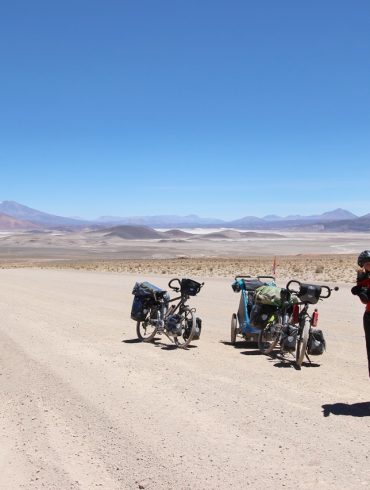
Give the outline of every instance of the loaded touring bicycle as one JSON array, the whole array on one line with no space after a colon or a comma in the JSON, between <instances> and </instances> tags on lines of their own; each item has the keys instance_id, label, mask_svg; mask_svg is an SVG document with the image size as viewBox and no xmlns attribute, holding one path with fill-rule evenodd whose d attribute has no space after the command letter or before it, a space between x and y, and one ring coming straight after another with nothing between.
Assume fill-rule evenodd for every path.
<instances>
[{"instance_id":1,"label":"loaded touring bicycle","mask_svg":"<svg viewBox=\"0 0 370 490\"><path fill-rule=\"evenodd\" d=\"M187 303L190 297L198 294L204 284L187 278L180 279L174 278L168 284L169 288L180 295L171 299L168 292L148 282L135 283L132 293L134 296L131 313L131 318L136 321L136 330L138 338L145 342L149 342L154 341L156 335L164 334L172 342L179 348L186 348L191 342L200 338L202 324L201 319L195 316L196 308L190 308Z\"/></svg>"}]
</instances>

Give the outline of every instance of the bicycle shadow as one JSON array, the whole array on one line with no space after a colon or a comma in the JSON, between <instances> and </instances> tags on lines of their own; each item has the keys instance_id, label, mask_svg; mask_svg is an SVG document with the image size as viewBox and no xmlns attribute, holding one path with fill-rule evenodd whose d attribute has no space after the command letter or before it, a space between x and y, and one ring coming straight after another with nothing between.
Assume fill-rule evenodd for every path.
<instances>
[{"instance_id":1,"label":"bicycle shadow","mask_svg":"<svg viewBox=\"0 0 370 490\"><path fill-rule=\"evenodd\" d=\"M323 416L327 417L332 414L333 415L341 415L357 417L370 417L370 402L361 402L352 404L342 403L326 404L322 405L323 412Z\"/></svg>"},{"instance_id":2,"label":"bicycle shadow","mask_svg":"<svg viewBox=\"0 0 370 490\"><path fill-rule=\"evenodd\" d=\"M255 342L248 342L244 340L240 340L242 341L236 341L234 344L228 341L218 341L221 343L227 346L231 346L235 348L236 349L249 349L246 353L246 355L252 350L256 351L255 354L260 354L260 352L258 349L258 344Z\"/></svg>"},{"instance_id":3,"label":"bicycle shadow","mask_svg":"<svg viewBox=\"0 0 370 490\"><path fill-rule=\"evenodd\" d=\"M167 344L163 342L161 342L161 337L155 337L155 338L151 340L148 344L153 344L155 347L160 348L163 350L171 351L180 348L173 344ZM122 340L121 343L131 344L146 343L141 340L137 338ZM197 347L196 345L190 345L185 348L181 350L186 350L194 348L198 348Z\"/></svg>"},{"instance_id":4,"label":"bicycle shadow","mask_svg":"<svg viewBox=\"0 0 370 490\"><path fill-rule=\"evenodd\" d=\"M123 343L132 344L138 343L142 343L142 341L141 340L137 338L132 338L134 339L128 339L120 341Z\"/></svg>"},{"instance_id":5,"label":"bicycle shadow","mask_svg":"<svg viewBox=\"0 0 370 490\"><path fill-rule=\"evenodd\" d=\"M198 348L198 346L196 345L188 345L187 347L183 348L178 347L176 344L168 344L161 342L154 342L155 347L161 348L162 350L171 351L179 349L182 350L189 350L194 348Z\"/></svg>"},{"instance_id":6,"label":"bicycle shadow","mask_svg":"<svg viewBox=\"0 0 370 490\"><path fill-rule=\"evenodd\" d=\"M273 352L268 355L268 358L271 363L273 363L273 366L277 368L292 368L298 371L302 369L297 366L295 359L293 358L295 357L288 358L278 352ZM320 364L305 361L305 362L302 363L301 367L311 367L315 368L316 367L320 367Z\"/></svg>"},{"instance_id":7,"label":"bicycle shadow","mask_svg":"<svg viewBox=\"0 0 370 490\"><path fill-rule=\"evenodd\" d=\"M274 367L281 368L296 368L295 364L294 359L289 359L284 356L279 352L272 352L266 356L268 360Z\"/></svg>"}]
</instances>

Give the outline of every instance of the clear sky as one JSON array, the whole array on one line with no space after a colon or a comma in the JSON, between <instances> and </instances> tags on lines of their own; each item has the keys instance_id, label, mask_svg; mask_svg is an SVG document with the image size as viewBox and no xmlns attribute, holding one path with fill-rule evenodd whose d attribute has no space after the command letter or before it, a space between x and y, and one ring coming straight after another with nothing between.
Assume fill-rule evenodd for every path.
<instances>
[{"instance_id":1,"label":"clear sky","mask_svg":"<svg viewBox=\"0 0 370 490\"><path fill-rule=\"evenodd\" d=\"M342 207L360 215L370 213L370 2L366 0L253 0L31 0L0 2L0 200L14 200L44 211L62 215L92 218L105 215L197 214L204 217L237 218L247 215L286 214L314 214Z\"/></svg>"}]
</instances>

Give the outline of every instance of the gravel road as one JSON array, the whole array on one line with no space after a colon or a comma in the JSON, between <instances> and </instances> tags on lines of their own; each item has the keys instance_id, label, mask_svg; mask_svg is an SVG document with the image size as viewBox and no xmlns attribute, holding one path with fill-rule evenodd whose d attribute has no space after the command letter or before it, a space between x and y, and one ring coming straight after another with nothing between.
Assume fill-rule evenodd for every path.
<instances>
[{"instance_id":1,"label":"gravel road","mask_svg":"<svg viewBox=\"0 0 370 490\"><path fill-rule=\"evenodd\" d=\"M369 435L370 425L370 391L362 326L362 306L349 292L348 285L320 305L320 325L325 332L328 345L326 353L298 371L290 363L266 357L241 341L235 348L229 344L230 316L237 308L239 296L231 291L231 278L208 279L200 295L190 301L203 321L203 336L187 350L174 349L164 336L155 345L137 342L134 322L129 319L134 281L148 279L164 288L170 278L164 275L144 277L114 273L26 269L0 270L0 431L0 489L159 489L293 489L336 488L357 489L370 487Z\"/></svg>"}]
</instances>

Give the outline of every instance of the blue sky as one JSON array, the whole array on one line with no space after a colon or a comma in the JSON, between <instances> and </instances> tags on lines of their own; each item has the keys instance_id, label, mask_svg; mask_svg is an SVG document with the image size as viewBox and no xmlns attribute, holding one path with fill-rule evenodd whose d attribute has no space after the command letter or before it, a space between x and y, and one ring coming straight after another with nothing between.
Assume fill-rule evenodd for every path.
<instances>
[{"instance_id":1,"label":"blue sky","mask_svg":"<svg viewBox=\"0 0 370 490\"><path fill-rule=\"evenodd\" d=\"M196 214L209 217L236 218L246 215L287 214L314 214L341 207L360 215L370 212L370 32L370 3L366 0L313 0L309 2L261 0L156 0L14 1L0 3L0 168L0 200L13 200L55 214L92 218L102 215Z\"/></svg>"}]
</instances>

